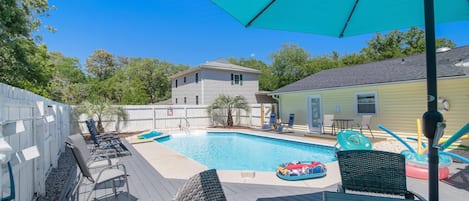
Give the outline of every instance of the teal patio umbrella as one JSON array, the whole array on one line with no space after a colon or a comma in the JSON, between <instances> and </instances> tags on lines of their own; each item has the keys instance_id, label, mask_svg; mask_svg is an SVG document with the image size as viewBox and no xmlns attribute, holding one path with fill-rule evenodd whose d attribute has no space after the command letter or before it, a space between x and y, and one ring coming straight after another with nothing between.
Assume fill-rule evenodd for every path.
<instances>
[{"instance_id":1,"label":"teal patio umbrella","mask_svg":"<svg viewBox=\"0 0 469 201\"><path fill-rule=\"evenodd\" d=\"M435 23L442 23L456 21L469 21L469 0L210 0L224 10L246 27L251 27L301 32L338 37L343 37L388 30L405 28L413 26L425 26L427 70L427 101L428 111L423 115L425 135L428 139L429 145L433 143L437 123L443 121L442 115L437 111L437 94L435 32ZM430 146L429 153L429 197L431 201L438 200L438 149Z\"/></svg>"}]
</instances>

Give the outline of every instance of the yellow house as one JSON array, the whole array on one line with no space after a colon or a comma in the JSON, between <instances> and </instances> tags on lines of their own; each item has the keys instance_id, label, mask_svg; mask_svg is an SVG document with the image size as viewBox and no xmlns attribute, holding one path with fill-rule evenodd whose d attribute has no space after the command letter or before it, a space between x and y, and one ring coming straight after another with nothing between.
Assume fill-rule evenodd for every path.
<instances>
[{"instance_id":1,"label":"yellow house","mask_svg":"<svg viewBox=\"0 0 469 201\"><path fill-rule=\"evenodd\" d=\"M282 119L287 119L290 113L295 113L295 124L298 129L304 128L311 133L320 133L322 121L324 114L333 114L334 118L351 119L356 124L361 121L362 115L372 115L370 126L375 136L391 137L376 127L379 123L402 136L416 136L417 130L416 120L421 117L427 109L426 99L427 95L426 86L425 53L401 58L397 58L371 63L321 71L315 74L279 89L271 93L279 102L279 114ZM449 136L469 122L469 46L452 49L439 49L437 55L439 107L446 121L445 136Z\"/></svg>"}]
</instances>

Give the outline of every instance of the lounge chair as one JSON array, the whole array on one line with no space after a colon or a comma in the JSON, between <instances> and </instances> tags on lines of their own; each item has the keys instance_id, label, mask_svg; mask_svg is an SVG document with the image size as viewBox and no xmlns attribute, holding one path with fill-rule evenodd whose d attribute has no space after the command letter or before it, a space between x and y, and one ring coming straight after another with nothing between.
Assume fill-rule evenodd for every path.
<instances>
[{"instance_id":1,"label":"lounge chair","mask_svg":"<svg viewBox=\"0 0 469 201\"><path fill-rule=\"evenodd\" d=\"M334 115L332 114L324 114L322 124L321 123L322 127L322 134L326 134L325 126L326 127L330 127L331 132L330 134L334 135L335 133L335 125L333 119L334 119Z\"/></svg>"},{"instance_id":2,"label":"lounge chair","mask_svg":"<svg viewBox=\"0 0 469 201\"><path fill-rule=\"evenodd\" d=\"M74 134L74 135L69 136L66 143L67 145L72 146L80 150L88 168L95 168L104 167L110 165L115 165L119 163L116 152L113 152L108 150L98 151L100 150L93 152L95 153L90 152L84 139L82 135L78 134Z\"/></svg>"},{"instance_id":3,"label":"lounge chair","mask_svg":"<svg viewBox=\"0 0 469 201\"><path fill-rule=\"evenodd\" d=\"M272 130L276 128L277 118L277 117L276 113L271 112L268 124L264 124L262 128L262 130L267 131L268 131Z\"/></svg>"},{"instance_id":4,"label":"lounge chair","mask_svg":"<svg viewBox=\"0 0 469 201\"><path fill-rule=\"evenodd\" d=\"M97 148L102 149L107 149L112 148L116 150L117 152L122 153L130 153L130 152L127 148L121 141L119 137L120 136L114 135L103 136L98 133L98 132L93 119L90 119L85 121L87 125L90 135L91 140L93 141Z\"/></svg>"},{"instance_id":5,"label":"lounge chair","mask_svg":"<svg viewBox=\"0 0 469 201\"><path fill-rule=\"evenodd\" d=\"M215 169L211 169L199 173L195 175L188 179L184 185L179 189L175 196L174 201L227 201L223 191L222 187Z\"/></svg>"},{"instance_id":6,"label":"lounge chair","mask_svg":"<svg viewBox=\"0 0 469 201\"><path fill-rule=\"evenodd\" d=\"M348 193L347 191L363 192L381 194L400 196L412 200L416 197L420 200L425 200L422 196L407 190L406 181L405 156L397 153L369 150L349 150L337 152L338 160L342 183L338 185L338 192Z\"/></svg>"},{"instance_id":7,"label":"lounge chair","mask_svg":"<svg viewBox=\"0 0 469 201\"><path fill-rule=\"evenodd\" d=\"M289 116L289 121L286 123L281 123L278 125L277 132L280 133L295 132L293 131L294 119L295 116L292 112Z\"/></svg>"},{"instance_id":8,"label":"lounge chair","mask_svg":"<svg viewBox=\"0 0 469 201\"><path fill-rule=\"evenodd\" d=\"M114 195L117 197L116 184L115 179L122 179L125 181L127 189L128 200L130 200L130 194L128 185L126 167L122 164L110 164L113 163L109 160L107 165L100 166L97 173L92 174L90 170L90 165L88 162L86 147L83 147L81 142L80 135L73 135L68 137L66 144L71 150L73 154L79 168L82 176L80 177L77 185L74 189L72 193L76 192L76 190L80 188L81 185L86 183L91 182L91 189L85 200L89 200L97 184L102 184L107 182L111 182Z\"/></svg>"}]
</instances>

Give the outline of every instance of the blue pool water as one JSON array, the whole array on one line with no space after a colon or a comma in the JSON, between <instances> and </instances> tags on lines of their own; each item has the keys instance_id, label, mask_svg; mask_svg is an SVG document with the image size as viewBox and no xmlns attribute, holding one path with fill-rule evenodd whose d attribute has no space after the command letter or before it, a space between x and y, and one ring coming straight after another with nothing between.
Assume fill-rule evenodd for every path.
<instances>
[{"instance_id":1,"label":"blue pool water","mask_svg":"<svg viewBox=\"0 0 469 201\"><path fill-rule=\"evenodd\" d=\"M277 139L246 134L241 133L223 132L209 132L209 133L197 135L173 135L158 139L157 141L186 156L205 165L210 168L226 170L244 170L267 171L275 171L278 164L294 161L318 161L324 163L332 162L336 160L334 151L332 147Z\"/></svg>"},{"instance_id":2,"label":"blue pool water","mask_svg":"<svg viewBox=\"0 0 469 201\"><path fill-rule=\"evenodd\" d=\"M162 134L162 132L153 131L149 131L151 132L141 134L137 136L140 139L147 139L152 138L158 136Z\"/></svg>"}]
</instances>

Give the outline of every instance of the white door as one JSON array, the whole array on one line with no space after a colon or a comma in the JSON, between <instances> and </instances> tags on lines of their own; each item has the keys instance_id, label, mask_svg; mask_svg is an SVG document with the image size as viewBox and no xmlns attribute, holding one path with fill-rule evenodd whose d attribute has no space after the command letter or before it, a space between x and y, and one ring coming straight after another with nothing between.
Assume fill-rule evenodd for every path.
<instances>
[{"instance_id":1,"label":"white door","mask_svg":"<svg viewBox=\"0 0 469 201\"><path fill-rule=\"evenodd\" d=\"M308 131L311 132L321 132L322 114L322 103L320 95L313 95L307 97L307 111L308 109L307 115Z\"/></svg>"}]
</instances>

